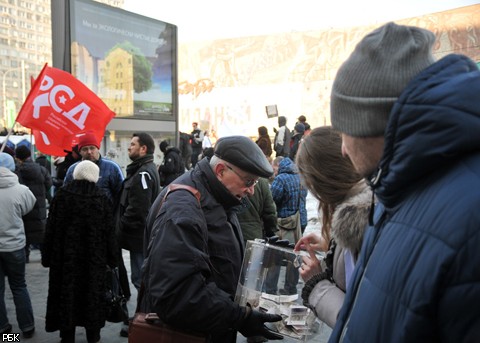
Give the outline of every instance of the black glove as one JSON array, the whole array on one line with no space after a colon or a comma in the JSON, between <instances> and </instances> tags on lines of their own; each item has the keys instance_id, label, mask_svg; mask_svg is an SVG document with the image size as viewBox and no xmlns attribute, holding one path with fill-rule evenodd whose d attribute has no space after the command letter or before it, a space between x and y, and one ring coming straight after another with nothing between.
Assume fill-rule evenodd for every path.
<instances>
[{"instance_id":1,"label":"black glove","mask_svg":"<svg viewBox=\"0 0 480 343\"><path fill-rule=\"evenodd\" d=\"M251 308L250 304L247 304L246 309L246 313L244 318L238 330L243 336L247 337L258 336L262 336L270 340L282 340L283 336L268 329L264 324L266 322L276 322L282 320L282 317L279 315L265 313L255 310Z\"/></svg>"}]
</instances>

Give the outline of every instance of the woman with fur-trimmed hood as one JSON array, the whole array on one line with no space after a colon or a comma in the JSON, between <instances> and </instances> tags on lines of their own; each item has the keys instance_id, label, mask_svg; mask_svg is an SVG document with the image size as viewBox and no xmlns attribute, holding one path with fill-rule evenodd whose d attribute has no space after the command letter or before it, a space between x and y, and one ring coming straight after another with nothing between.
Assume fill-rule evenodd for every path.
<instances>
[{"instance_id":1,"label":"woman with fur-trimmed hood","mask_svg":"<svg viewBox=\"0 0 480 343\"><path fill-rule=\"evenodd\" d=\"M312 233L302 238L296 245L295 250L303 249L309 251L309 257L303 257L303 263L300 269L300 274L306 283L302 292L303 303L312 309L318 318L329 326L333 328L343 303L348 284L361 248L364 232L367 226L372 197L372 192L362 177L358 175L349 159L342 156L340 135L330 127L321 127L312 130L310 135L305 138L298 152L296 162L303 182L313 195L319 202L319 210L322 220L322 226L321 235ZM321 262L315 255L315 251L327 251L326 257Z\"/></svg>"}]
</instances>

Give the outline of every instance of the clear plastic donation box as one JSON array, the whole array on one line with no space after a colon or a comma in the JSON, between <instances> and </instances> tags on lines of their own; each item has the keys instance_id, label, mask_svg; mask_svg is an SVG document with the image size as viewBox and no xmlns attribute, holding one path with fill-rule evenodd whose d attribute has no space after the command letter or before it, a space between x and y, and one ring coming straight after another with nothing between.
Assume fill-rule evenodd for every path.
<instances>
[{"instance_id":1,"label":"clear plastic donation box","mask_svg":"<svg viewBox=\"0 0 480 343\"><path fill-rule=\"evenodd\" d=\"M294 253L292 248L267 243L263 240L247 241L246 249L239 281L236 292L235 301L244 307L248 302L253 308L264 312L282 315L282 321L265 324L272 330L299 341L307 341L308 337L312 335L315 322L315 316L313 312L302 304L301 294L303 286L298 270L302 261L300 254Z\"/></svg>"}]
</instances>

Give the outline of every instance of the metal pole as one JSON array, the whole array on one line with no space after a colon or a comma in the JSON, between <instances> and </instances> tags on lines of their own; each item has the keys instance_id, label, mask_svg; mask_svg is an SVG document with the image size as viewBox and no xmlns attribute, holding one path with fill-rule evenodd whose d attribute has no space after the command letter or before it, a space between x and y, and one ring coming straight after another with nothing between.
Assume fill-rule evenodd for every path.
<instances>
[{"instance_id":1,"label":"metal pole","mask_svg":"<svg viewBox=\"0 0 480 343\"><path fill-rule=\"evenodd\" d=\"M7 125L7 117L6 98L6 75L8 71L6 71L3 73L2 80L2 88L3 106L3 116L4 126L6 129Z\"/></svg>"}]
</instances>

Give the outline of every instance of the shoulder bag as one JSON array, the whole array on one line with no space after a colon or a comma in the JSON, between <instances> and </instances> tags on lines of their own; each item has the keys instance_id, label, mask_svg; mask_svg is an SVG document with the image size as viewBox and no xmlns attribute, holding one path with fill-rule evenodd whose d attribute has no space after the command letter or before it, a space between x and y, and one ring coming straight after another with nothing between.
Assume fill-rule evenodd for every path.
<instances>
[{"instance_id":1,"label":"shoulder bag","mask_svg":"<svg viewBox=\"0 0 480 343\"><path fill-rule=\"evenodd\" d=\"M299 195L296 213L290 216L282 218L278 217L277 219L277 223L279 230L278 235L281 239L285 239L296 243L302 236L301 228L300 211L300 192Z\"/></svg>"}]
</instances>

